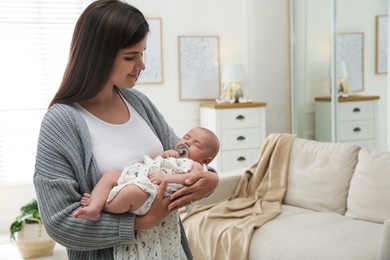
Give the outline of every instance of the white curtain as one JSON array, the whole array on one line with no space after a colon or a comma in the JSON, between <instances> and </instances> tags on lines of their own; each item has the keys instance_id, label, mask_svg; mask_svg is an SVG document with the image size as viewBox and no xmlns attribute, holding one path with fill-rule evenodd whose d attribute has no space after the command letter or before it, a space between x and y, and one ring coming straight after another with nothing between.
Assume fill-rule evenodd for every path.
<instances>
[{"instance_id":1,"label":"white curtain","mask_svg":"<svg viewBox=\"0 0 390 260\"><path fill-rule=\"evenodd\" d=\"M51 99L58 88L66 65L72 33L77 19L89 1L74 0L0 0L0 7L0 152L0 184L18 181L27 181L31 182L34 170L36 147L41 121Z\"/></svg>"}]
</instances>

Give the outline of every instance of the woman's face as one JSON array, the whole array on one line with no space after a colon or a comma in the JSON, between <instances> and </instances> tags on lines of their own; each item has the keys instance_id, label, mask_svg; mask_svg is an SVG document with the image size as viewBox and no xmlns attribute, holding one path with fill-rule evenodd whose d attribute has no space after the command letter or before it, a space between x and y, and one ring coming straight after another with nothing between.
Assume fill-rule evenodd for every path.
<instances>
[{"instance_id":1,"label":"woman's face","mask_svg":"<svg viewBox=\"0 0 390 260\"><path fill-rule=\"evenodd\" d=\"M142 41L135 45L130 47L119 50L114 62L109 81L110 86L114 85L123 88L132 88L135 84L138 78L140 71L146 69L143 60L143 55L146 48L146 36Z\"/></svg>"}]
</instances>

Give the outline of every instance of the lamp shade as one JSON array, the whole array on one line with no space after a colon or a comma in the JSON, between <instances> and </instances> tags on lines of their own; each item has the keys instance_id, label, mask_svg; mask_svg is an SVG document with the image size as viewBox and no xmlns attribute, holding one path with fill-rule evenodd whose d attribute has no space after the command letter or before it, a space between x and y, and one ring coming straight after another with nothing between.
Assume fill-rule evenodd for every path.
<instances>
[{"instance_id":1,"label":"lamp shade","mask_svg":"<svg viewBox=\"0 0 390 260\"><path fill-rule=\"evenodd\" d=\"M339 61L337 65L338 65L337 68L337 78L346 78L348 77L346 63L344 60L340 60L342 61Z\"/></svg>"},{"instance_id":2,"label":"lamp shade","mask_svg":"<svg viewBox=\"0 0 390 260\"><path fill-rule=\"evenodd\" d=\"M228 65L224 65L222 66L221 81L222 83L233 82L244 82L245 80L245 76L243 66L239 64L230 64Z\"/></svg>"}]
</instances>

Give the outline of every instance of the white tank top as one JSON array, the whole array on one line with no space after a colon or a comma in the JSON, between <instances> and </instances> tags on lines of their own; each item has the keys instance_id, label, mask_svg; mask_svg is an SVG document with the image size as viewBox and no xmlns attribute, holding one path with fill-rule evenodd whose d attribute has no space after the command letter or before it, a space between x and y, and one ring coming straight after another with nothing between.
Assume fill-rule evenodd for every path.
<instances>
[{"instance_id":1,"label":"white tank top","mask_svg":"<svg viewBox=\"0 0 390 260\"><path fill-rule=\"evenodd\" d=\"M77 108L86 121L91 137L93 154L97 162L98 167L101 173L113 170L120 171L125 167L137 162L142 162L144 153L154 158L163 152L163 147L160 141L146 122L128 102L122 98L125 102L129 111L130 115L129 121L123 124L114 124L108 123L96 117L80 105L76 103Z\"/></svg>"}]
</instances>

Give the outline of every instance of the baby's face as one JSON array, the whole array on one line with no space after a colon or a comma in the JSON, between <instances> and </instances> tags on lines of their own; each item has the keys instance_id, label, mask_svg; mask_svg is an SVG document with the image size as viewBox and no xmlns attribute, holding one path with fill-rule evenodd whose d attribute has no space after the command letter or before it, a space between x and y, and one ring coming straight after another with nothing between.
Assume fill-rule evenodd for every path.
<instances>
[{"instance_id":1,"label":"baby's face","mask_svg":"<svg viewBox=\"0 0 390 260\"><path fill-rule=\"evenodd\" d=\"M181 144L185 144L188 148L188 157L193 160L202 163L204 162L208 155L208 149L207 145L208 137L206 133L205 132L195 128L186 133L179 141L177 145Z\"/></svg>"}]
</instances>

